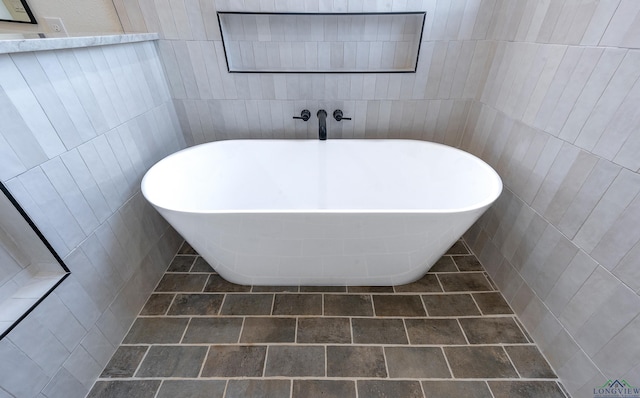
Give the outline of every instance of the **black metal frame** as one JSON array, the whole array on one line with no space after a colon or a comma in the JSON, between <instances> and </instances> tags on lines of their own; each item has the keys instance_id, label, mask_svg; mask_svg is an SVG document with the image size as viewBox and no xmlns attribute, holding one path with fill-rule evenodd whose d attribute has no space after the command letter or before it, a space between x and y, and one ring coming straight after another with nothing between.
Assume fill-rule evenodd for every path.
<instances>
[{"instance_id":1,"label":"black metal frame","mask_svg":"<svg viewBox=\"0 0 640 398\"><path fill-rule=\"evenodd\" d=\"M8 328L0 333L0 340L6 336L25 318L50 294L70 275L70 271L64 262L56 252L38 228L29 216L2 182L0 182L0 189L21 215L50 252L65 272L56 283L53 287L52 287L44 294Z\"/></svg>"},{"instance_id":2,"label":"black metal frame","mask_svg":"<svg viewBox=\"0 0 640 398\"><path fill-rule=\"evenodd\" d=\"M260 12L238 11L217 11L217 17L225 58L228 73L269 73L280 74L284 73L299 74L342 74L365 73L369 74L374 73L416 73L418 65L422 40L424 33L424 27L426 19L426 11L388 12L359 12L351 13L347 12L327 13L280 12ZM413 70L388 70L380 71L360 70L338 71L307 71L293 70L289 71L271 70L250 71L248 70L231 70L229 64L229 59L225 43L223 30L222 30L220 14L249 15L300 15L307 16L311 15L324 16L355 15L422 15L422 24L420 30L420 36L416 56L416 62Z\"/></svg>"},{"instance_id":3,"label":"black metal frame","mask_svg":"<svg viewBox=\"0 0 640 398\"><path fill-rule=\"evenodd\" d=\"M33 14L26 1L27 0L20 0L30 20L31 21L24 21L12 20L0 19L0 21L7 22L21 23L32 24L38 24ZM0 336L1 340L2 336Z\"/></svg>"}]
</instances>

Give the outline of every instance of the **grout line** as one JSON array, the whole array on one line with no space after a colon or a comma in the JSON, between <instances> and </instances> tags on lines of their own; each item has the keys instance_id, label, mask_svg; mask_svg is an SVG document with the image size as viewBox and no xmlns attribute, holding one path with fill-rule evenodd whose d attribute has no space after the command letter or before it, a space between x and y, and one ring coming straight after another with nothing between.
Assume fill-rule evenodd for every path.
<instances>
[{"instance_id":1,"label":"grout line","mask_svg":"<svg viewBox=\"0 0 640 398\"><path fill-rule=\"evenodd\" d=\"M463 336L464 337L467 344L467 345L471 345L471 344L468 339L463 327L462 326L459 319L456 319L457 322L459 327L462 332Z\"/></svg>"},{"instance_id":2,"label":"grout line","mask_svg":"<svg viewBox=\"0 0 640 398\"><path fill-rule=\"evenodd\" d=\"M187 331L190 325L192 318L189 318L188 322L187 323L179 341L179 343L180 345L183 341Z\"/></svg>"},{"instance_id":3,"label":"grout line","mask_svg":"<svg viewBox=\"0 0 640 398\"><path fill-rule=\"evenodd\" d=\"M404 330L405 331L405 335L407 338L408 345L411 345L411 342L409 337L408 330L406 323L406 318L402 318Z\"/></svg>"},{"instance_id":4,"label":"grout line","mask_svg":"<svg viewBox=\"0 0 640 398\"><path fill-rule=\"evenodd\" d=\"M142 364L146 358L148 353L150 350L152 346L153 345L148 345L146 350L143 356L135 370L132 374L131 378L135 377L135 376L138 372L139 371Z\"/></svg>"},{"instance_id":5,"label":"grout line","mask_svg":"<svg viewBox=\"0 0 640 398\"><path fill-rule=\"evenodd\" d=\"M340 346L375 347L384 345L389 347L422 348L447 347L500 347L506 345L510 346L531 347L539 348L533 343L479 343L469 344L465 343L459 344L415 344L393 343L333 343L332 341L331 346ZM291 346L293 342L251 342L229 343L205 342L207 343L160 343L162 344L150 343L122 344L122 347L149 347L161 345L167 347L207 347L211 345L222 346L287 346ZM312 342L307 343L297 343L298 346L317 346L325 343Z\"/></svg>"},{"instance_id":6,"label":"grout line","mask_svg":"<svg viewBox=\"0 0 640 398\"><path fill-rule=\"evenodd\" d=\"M381 347L383 351L383 357L385 365L386 374L387 374L386 378L388 379L392 378L390 376L389 368L386 355L386 350L387 346L383 345Z\"/></svg>"},{"instance_id":7,"label":"grout line","mask_svg":"<svg viewBox=\"0 0 640 398\"><path fill-rule=\"evenodd\" d=\"M209 345L207 349L207 351L205 355L202 363L198 374L198 378L201 378L203 370L209 356L210 351L211 349L211 345ZM226 387L225 385L225 389L226 391Z\"/></svg>"},{"instance_id":8,"label":"grout line","mask_svg":"<svg viewBox=\"0 0 640 398\"><path fill-rule=\"evenodd\" d=\"M373 294L369 294L372 309L372 313L373 317L376 317L375 304L374 306Z\"/></svg>"},{"instance_id":9,"label":"grout line","mask_svg":"<svg viewBox=\"0 0 640 398\"><path fill-rule=\"evenodd\" d=\"M522 377L515 364L510 356L507 351L505 347L503 345L503 350L507 356L511 365L512 365L517 374L519 379L522 378Z\"/></svg>"},{"instance_id":10,"label":"grout line","mask_svg":"<svg viewBox=\"0 0 640 398\"><path fill-rule=\"evenodd\" d=\"M221 302L220 306L218 310L218 314L216 315L222 315L221 313L224 306L226 302L227 296L227 294L223 294L223 298Z\"/></svg>"},{"instance_id":11,"label":"grout line","mask_svg":"<svg viewBox=\"0 0 640 398\"><path fill-rule=\"evenodd\" d=\"M324 377L326 378L328 375L328 353L327 349L328 347L325 343L324 348Z\"/></svg>"},{"instance_id":12,"label":"grout line","mask_svg":"<svg viewBox=\"0 0 640 398\"><path fill-rule=\"evenodd\" d=\"M241 327L239 333L237 341L237 344L241 344L241 340L245 325L246 319L245 315L244 317L243 315L242 320Z\"/></svg>"},{"instance_id":13,"label":"grout line","mask_svg":"<svg viewBox=\"0 0 640 398\"><path fill-rule=\"evenodd\" d=\"M224 388L222 397L226 397L227 396L228 386L229 388L230 379L226 379L225 386L225 388Z\"/></svg>"},{"instance_id":14,"label":"grout line","mask_svg":"<svg viewBox=\"0 0 640 398\"><path fill-rule=\"evenodd\" d=\"M494 395L492 390L489 384L488 383L489 380L483 380L487 386L488 389L490 393L492 398L495 398L495 395Z\"/></svg>"},{"instance_id":15,"label":"grout line","mask_svg":"<svg viewBox=\"0 0 640 398\"><path fill-rule=\"evenodd\" d=\"M475 299L473 295L474 294L469 294L469 295L479 311L481 317L484 317L485 315Z\"/></svg>"},{"instance_id":16,"label":"grout line","mask_svg":"<svg viewBox=\"0 0 640 398\"><path fill-rule=\"evenodd\" d=\"M154 398L157 398L159 393L162 388L163 384L164 384L165 380L163 379L158 387L158 388L155 393L154 396Z\"/></svg>"},{"instance_id":17,"label":"grout line","mask_svg":"<svg viewBox=\"0 0 640 398\"><path fill-rule=\"evenodd\" d=\"M320 317L333 318L378 319L399 319L403 318L414 319L447 319L470 318L511 318L518 315L513 313L490 314L482 315L478 314L466 315L457 315L411 316L389 315L382 316L364 315L333 315L305 314L282 314L278 315L262 314L224 314L220 317L231 318L241 318L246 316L261 317L296 318L294 317L307 318L316 318ZM217 315L185 314L177 314L175 315L150 315L140 316L136 319L163 318L173 319L190 318L209 318L219 316Z\"/></svg>"},{"instance_id":18,"label":"grout line","mask_svg":"<svg viewBox=\"0 0 640 398\"><path fill-rule=\"evenodd\" d=\"M265 356L264 361L263 370L261 378L265 378L266 376L266 370L268 358L269 353L271 345L267 344L266 347L265 352Z\"/></svg>"},{"instance_id":19,"label":"grout line","mask_svg":"<svg viewBox=\"0 0 640 398\"><path fill-rule=\"evenodd\" d=\"M275 306L275 301L276 293L273 293L272 296L272 301L271 306L270 315L274 315L273 313Z\"/></svg>"},{"instance_id":20,"label":"grout line","mask_svg":"<svg viewBox=\"0 0 640 398\"><path fill-rule=\"evenodd\" d=\"M426 317L429 317L429 312L422 296L423 295L419 295L419 297L421 301L423 308L425 312Z\"/></svg>"},{"instance_id":21,"label":"grout line","mask_svg":"<svg viewBox=\"0 0 640 398\"><path fill-rule=\"evenodd\" d=\"M446 354L444 350L444 347L440 347L441 351L446 363L451 376L451 378L455 378L455 377L448 359Z\"/></svg>"}]
</instances>

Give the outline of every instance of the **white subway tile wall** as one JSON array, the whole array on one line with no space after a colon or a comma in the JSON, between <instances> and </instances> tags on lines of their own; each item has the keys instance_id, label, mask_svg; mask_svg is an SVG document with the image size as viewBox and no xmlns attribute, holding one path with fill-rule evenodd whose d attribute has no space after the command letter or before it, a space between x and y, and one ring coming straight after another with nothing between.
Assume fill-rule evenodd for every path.
<instances>
[{"instance_id":1,"label":"white subway tile wall","mask_svg":"<svg viewBox=\"0 0 640 398\"><path fill-rule=\"evenodd\" d=\"M138 6L116 3L126 31L158 31L161 35L160 50L179 118L189 145L226 138L315 138L315 124L290 121L303 108L341 108L355 120L329 126L330 137L355 138L419 138L459 146L485 159L500 173L506 185L503 197L469 232L466 237L564 380L571 393L580 396L609 378L632 377L640 381L640 347L633 336L639 319L633 310L621 310L621 320L596 327L603 313L632 305L639 292L640 232L637 228L640 135L632 133L640 126L640 7L635 0L577 1L500 0L318 1L295 2L212 0L196 2L139 0ZM216 11L297 11L308 12L427 11L425 31L416 75L272 75L248 76L227 74L219 34L214 17ZM381 52L358 42L355 52L356 66L381 58ZM571 316L583 316L578 324L572 323L569 307L590 308L585 300L598 296L601 303L584 315L579 309ZM276 63L267 47L266 55L257 51L253 61ZM315 54L319 45L305 45L305 53ZM307 55L305 63L331 62ZM608 281L610 289L597 285Z\"/></svg>"},{"instance_id":2,"label":"white subway tile wall","mask_svg":"<svg viewBox=\"0 0 640 398\"><path fill-rule=\"evenodd\" d=\"M586 396L608 379L623 378L639 380L638 326L640 322L639 250L640 186L637 152L640 100L640 43L637 35L640 7L632 1L572 2L515 1L511 7L498 0L494 5L503 12L493 16L491 39L497 40L494 57L480 100L472 103L461 146L488 161L503 177L505 188L504 196L467 234L467 239L533 336L573 396ZM509 28L501 28L515 18L521 22Z\"/></svg>"},{"instance_id":3,"label":"white subway tile wall","mask_svg":"<svg viewBox=\"0 0 640 398\"><path fill-rule=\"evenodd\" d=\"M35 222L73 273L0 343L0 391L18 396L81 397L85 395L119 344L169 262L181 239L146 202L140 192L140 181L146 169L165 156L186 146L154 41L109 46L0 55L0 98L3 123L0 127L1 179Z\"/></svg>"}]
</instances>

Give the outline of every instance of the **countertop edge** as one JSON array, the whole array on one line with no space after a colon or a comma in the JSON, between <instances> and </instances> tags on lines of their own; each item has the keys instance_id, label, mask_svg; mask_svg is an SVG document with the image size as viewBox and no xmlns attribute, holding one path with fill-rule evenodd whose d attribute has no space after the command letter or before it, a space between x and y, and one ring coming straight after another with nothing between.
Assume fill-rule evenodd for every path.
<instances>
[{"instance_id":1,"label":"countertop edge","mask_svg":"<svg viewBox=\"0 0 640 398\"><path fill-rule=\"evenodd\" d=\"M156 40L160 38L158 33L141 33L137 34L123 34L68 37L18 39L0 40L0 54L54 50L76 48L98 46Z\"/></svg>"}]
</instances>

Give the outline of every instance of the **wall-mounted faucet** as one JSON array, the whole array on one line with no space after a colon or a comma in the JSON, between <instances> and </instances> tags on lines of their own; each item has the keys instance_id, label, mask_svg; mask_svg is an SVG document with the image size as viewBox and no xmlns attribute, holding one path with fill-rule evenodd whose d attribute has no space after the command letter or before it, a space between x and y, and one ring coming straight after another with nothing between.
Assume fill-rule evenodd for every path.
<instances>
[{"instance_id":1,"label":"wall-mounted faucet","mask_svg":"<svg viewBox=\"0 0 640 398\"><path fill-rule=\"evenodd\" d=\"M319 120L319 139L322 140L326 140L327 138L326 122L327 112L323 109L322 109L317 112L317 116Z\"/></svg>"},{"instance_id":2,"label":"wall-mounted faucet","mask_svg":"<svg viewBox=\"0 0 640 398\"><path fill-rule=\"evenodd\" d=\"M343 114L342 110L338 109L337 109L333 111L333 116L336 121L349 120L351 120L351 118L344 117Z\"/></svg>"},{"instance_id":3,"label":"wall-mounted faucet","mask_svg":"<svg viewBox=\"0 0 640 398\"><path fill-rule=\"evenodd\" d=\"M304 109L303 111L302 109L300 116L294 116L293 119L300 119L306 122L307 121L310 119L311 115L310 111L308 109Z\"/></svg>"}]
</instances>

